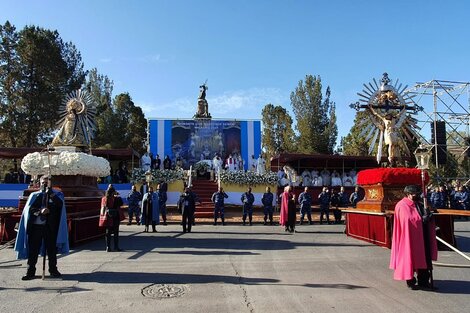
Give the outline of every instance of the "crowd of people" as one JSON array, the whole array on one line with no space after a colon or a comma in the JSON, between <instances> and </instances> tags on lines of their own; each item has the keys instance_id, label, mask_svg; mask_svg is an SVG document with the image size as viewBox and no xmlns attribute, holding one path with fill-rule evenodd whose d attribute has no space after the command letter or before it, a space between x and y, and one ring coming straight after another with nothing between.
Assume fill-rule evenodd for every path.
<instances>
[{"instance_id":1,"label":"crowd of people","mask_svg":"<svg viewBox=\"0 0 470 313\"><path fill-rule=\"evenodd\" d=\"M433 187L431 186L428 188L427 197L428 202L431 208L435 209L444 208L450 208L460 210L470 210L470 192L468 187L456 182L455 187L449 187L444 184L437 186Z\"/></svg>"},{"instance_id":2,"label":"crowd of people","mask_svg":"<svg viewBox=\"0 0 470 313\"><path fill-rule=\"evenodd\" d=\"M408 287L414 289L434 290L432 275L432 261L437 259L437 251L435 237L435 225L431 211L422 205L422 193L418 186L409 185L404 189L405 197L397 204L395 209L390 268L394 270L394 279L405 280ZM43 242L48 256L49 274L55 278L60 278L61 274L57 267L57 253L68 253L68 245L65 203L62 193L53 190L48 183L50 177L42 176L40 190L31 194L22 213L15 248L18 258L28 259L27 274L21 278L27 280L34 279L40 248ZM160 214L166 226L166 216L167 186L165 182L160 182L155 190L145 182L138 191L135 184L127 196L129 202L128 213L128 225L131 225L134 217L137 225L144 225L144 232L148 232L151 224L153 233L157 231L156 227L160 222ZM123 251L119 243L119 225L124 219L122 208L123 200L111 183L101 200L100 226L105 227L105 251ZM289 233L295 232L298 203L300 210L300 225L306 216L311 225L312 196L307 185L297 198L291 186L286 186L279 197L280 205L279 224ZM343 187L337 191L330 192L328 187L324 187L318 197L320 208L320 224L322 224L324 214L329 225L329 208L335 209L335 222L341 222L341 208L358 202L358 187L348 198ZM194 221L195 206L200 200L188 185L181 194L178 203L183 233L191 232ZM242 223L252 225L254 197L250 186L241 196L242 210ZM211 198L214 205L214 226L219 218L225 226L224 201L229 197L220 186ZM274 196L268 186L261 199L264 215L264 225L273 223ZM440 197L446 194L441 186L428 196L439 199L438 206L447 202ZM460 186L454 193L467 192ZM454 196L458 204L466 201ZM112 236L114 244L112 248L111 243ZM102 223L102 218L108 222Z\"/></svg>"},{"instance_id":3,"label":"crowd of people","mask_svg":"<svg viewBox=\"0 0 470 313\"><path fill-rule=\"evenodd\" d=\"M10 168L8 172L5 174L4 178L3 183L14 184L29 184L31 181L31 175L26 174L20 167L16 172L14 168Z\"/></svg>"},{"instance_id":4,"label":"crowd of people","mask_svg":"<svg viewBox=\"0 0 470 313\"><path fill-rule=\"evenodd\" d=\"M212 158L210 153L201 153L200 160L198 161L204 161L209 163L211 169L218 173L223 169L229 171L236 171L245 170L245 164L247 171L257 172L259 174L264 174L266 171L266 161L261 154L256 158L252 154L247 164L243 159L239 153L236 152L229 154L225 160L223 158L219 153L215 153ZM181 157L177 156L172 159L167 154L162 162L160 158L159 154L154 155L150 152L146 152L141 158L140 162L140 166L143 171L175 169L187 169L187 164Z\"/></svg>"},{"instance_id":5,"label":"crowd of people","mask_svg":"<svg viewBox=\"0 0 470 313\"><path fill-rule=\"evenodd\" d=\"M300 186L306 187L315 186L319 187L328 186L338 187L341 186L351 187L356 185L357 175L355 168L348 171L344 171L340 174L336 169L331 171L325 168L320 171L317 169L304 169L300 175L299 175L295 169L287 165L278 170L278 186L283 187L290 185L295 187Z\"/></svg>"}]
</instances>

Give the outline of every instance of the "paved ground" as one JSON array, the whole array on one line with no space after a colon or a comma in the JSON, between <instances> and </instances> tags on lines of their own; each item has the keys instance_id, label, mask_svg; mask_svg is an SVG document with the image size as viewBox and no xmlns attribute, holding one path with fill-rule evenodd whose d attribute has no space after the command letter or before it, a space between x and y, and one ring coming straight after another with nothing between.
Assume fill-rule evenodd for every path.
<instances>
[{"instance_id":1,"label":"paved ground","mask_svg":"<svg viewBox=\"0 0 470 313\"><path fill-rule=\"evenodd\" d=\"M388 266L390 251L344 236L344 225L324 225L298 226L295 234L287 234L278 226L243 226L232 224L226 226L196 225L191 233L182 234L179 224L175 223L159 227L157 233L142 233L142 227L123 225L121 229L123 252L104 253L104 239L80 246L70 254L59 259L59 268L63 275L63 280L39 279L25 282L20 279L25 272L25 261L16 261L12 249L0 249L0 312L236 312L458 312L470 312L470 268L436 267L434 273L435 283L439 288L438 292L412 291L407 289L404 282L394 281ZM462 250L470 253L470 222L456 222L456 234ZM465 264L464 259L453 252L440 252L439 262ZM160 299L151 297L164 292L177 293L179 297Z\"/></svg>"}]
</instances>

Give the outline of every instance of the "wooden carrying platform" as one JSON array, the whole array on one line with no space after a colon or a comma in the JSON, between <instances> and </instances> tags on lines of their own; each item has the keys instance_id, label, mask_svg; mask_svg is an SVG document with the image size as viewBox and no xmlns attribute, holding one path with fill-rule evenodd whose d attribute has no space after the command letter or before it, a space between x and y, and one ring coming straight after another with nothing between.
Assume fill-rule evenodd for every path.
<instances>
[{"instance_id":1,"label":"wooden carrying platform","mask_svg":"<svg viewBox=\"0 0 470 313\"><path fill-rule=\"evenodd\" d=\"M404 168L379 168L362 171L358 173L358 183L364 190L364 199L357 204L356 208L349 208L343 211L346 215L346 235L381 246L390 248L393 228L393 217L395 206L404 196L404 189L406 185L413 184L420 185L421 179L421 170ZM435 219L437 228L439 226L438 236L442 238L451 245L456 246L454 234L454 221L452 215L436 214Z\"/></svg>"}]
</instances>

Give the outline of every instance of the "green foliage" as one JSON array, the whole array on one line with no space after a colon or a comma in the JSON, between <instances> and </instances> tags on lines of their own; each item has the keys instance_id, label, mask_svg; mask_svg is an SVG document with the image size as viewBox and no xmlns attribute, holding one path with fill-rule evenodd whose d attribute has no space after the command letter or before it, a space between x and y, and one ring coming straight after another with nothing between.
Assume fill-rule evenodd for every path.
<instances>
[{"instance_id":1,"label":"green foliage","mask_svg":"<svg viewBox=\"0 0 470 313\"><path fill-rule=\"evenodd\" d=\"M141 108L135 105L128 93L123 93L116 96L112 103L108 101L111 94L112 84L107 77L94 74L90 79L88 85L93 92L95 99L100 99L99 105L101 113L97 115L96 121L97 125L97 131L93 146L103 148L132 148L140 153L145 152L146 148L144 144L146 137L147 122Z\"/></svg>"},{"instance_id":2,"label":"green foliage","mask_svg":"<svg viewBox=\"0 0 470 313\"><path fill-rule=\"evenodd\" d=\"M368 112L364 111L356 112L354 123L348 135L341 139L341 145L343 149L343 155L360 156L368 156L368 148L369 146L367 142L365 142L365 135L361 136L361 132L363 128L360 123L365 119L369 118Z\"/></svg>"},{"instance_id":3,"label":"green foliage","mask_svg":"<svg viewBox=\"0 0 470 313\"><path fill-rule=\"evenodd\" d=\"M263 125L262 142L263 149L267 155L266 159L270 160L270 157L283 152L295 152L295 135L292 126L292 119L286 110L286 109L280 106L274 106L271 104L267 104L262 111L262 121Z\"/></svg>"},{"instance_id":4,"label":"green foliage","mask_svg":"<svg viewBox=\"0 0 470 313\"><path fill-rule=\"evenodd\" d=\"M96 68L89 71L86 84L86 88L92 96L94 101L96 104L96 115L98 116L109 108L111 108L112 103L113 81L109 79L106 75L99 74Z\"/></svg>"},{"instance_id":5,"label":"green foliage","mask_svg":"<svg viewBox=\"0 0 470 313\"><path fill-rule=\"evenodd\" d=\"M307 153L319 153L332 154L336 143L337 133L335 110L335 105L330 100L330 88L328 87L325 94L325 98L323 101L321 78L307 74L304 81L300 80L294 92L290 94L291 103L297 123L296 128L298 132L298 137L297 146L298 152Z\"/></svg>"},{"instance_id":6,"label":"green foliage","mask_svg":"<svg viewBox=\"0 0 470 313\"><path fill-rule=\"evenodd\" d=\"M52 132L55 128L55 124L58 118L57 111L65 95L79 88L83 82L86 74L83 70L83 65L80 54L72 43L64 43L57 32L33 26L27 26L19 32L7 21L0 29L0 86L2 93L0 100L1 110L0 127L1 137L9 139L5 144L13 147L22 146L35 146L49 142L52 138Z\"/></svg>"}]
</instances>

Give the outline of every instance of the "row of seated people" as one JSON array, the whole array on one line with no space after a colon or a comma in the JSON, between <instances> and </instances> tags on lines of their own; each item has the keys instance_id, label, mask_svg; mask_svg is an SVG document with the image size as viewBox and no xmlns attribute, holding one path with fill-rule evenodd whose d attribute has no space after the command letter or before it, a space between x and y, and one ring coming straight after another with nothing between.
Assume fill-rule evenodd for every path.
<instances>
[{"instance_id":1,"label":"row of seated people","mask_svg":"<svg viewBox=\"0 0 470 313\"><path fill-rule=\"evenodd\" d=\"M319 186L317 187L326 186L356 186L357 174L354 169L340 173L336 170L331 171L326 168L320 171L315 169L311 170L305 168L299 176L296 170L289 166L285 166L278 171L278 180L279 186L283 187L288 185L297 186Z\"/></svg>"}]
</instances>

